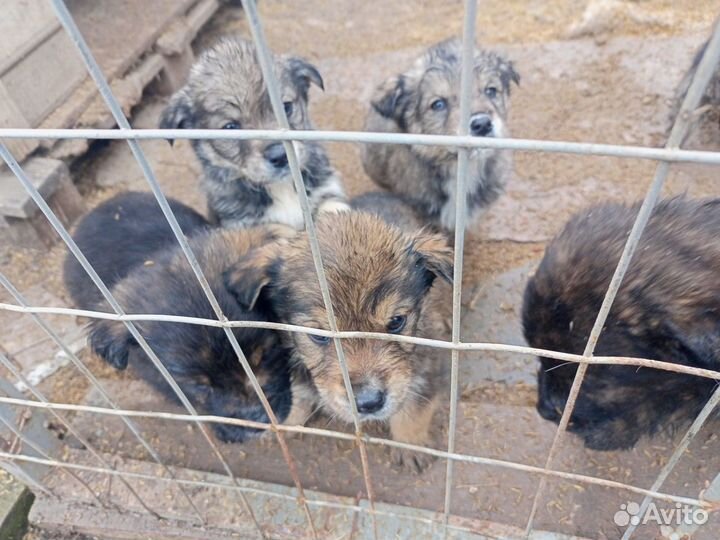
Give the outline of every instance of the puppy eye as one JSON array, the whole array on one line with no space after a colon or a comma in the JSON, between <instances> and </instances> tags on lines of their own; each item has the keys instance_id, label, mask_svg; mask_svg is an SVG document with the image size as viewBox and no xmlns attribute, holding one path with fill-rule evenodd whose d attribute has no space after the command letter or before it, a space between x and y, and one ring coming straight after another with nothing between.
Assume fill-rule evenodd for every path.
<instances>
[{"instance_id":1,"label":"puppy eye","mask_svg":"<svg viewBox=\"0 0 720 540\"><path fill-rule=\"evenodd\" d=\"M241 127L239 123L239 122L234 121L230 121L223 125L222 129L240 129Z\"/></svg>"},{"instance_id":2,"label":"puppy eye","mask_svg":"<svg viewBox=\"0 0 720 540\"><path fill-rule=\"evenodd\" d=\"M496 97L498 92L496 87L494 87L490 86L490 87L485 88L484 92L486 96L492 99Z\"/></svg>"},{"instance_id":3,"label":"puppy eye","mask_svg":"<svg viewBox=\"0 0 720 540\"><path fill-rule=\"evenodd\" d=\"M397 316L392 317L387 325L387 331L391 333L398 333L402 331L406 325L407 319L405 316L399 316L401 315Z\"/></svg>"},{"instance_id":4,"label":"puppy eye","mask_svg":"<svg viewBox=\"0 0 720 540\"><path fill-rule=\"evenodd\" d=\"M447 102L444 98L440 98L433 101L430 106L432 110L437 111L441 111L446 109L447 107Z\"/></svg>"},{"instance_id":5,"label":"puppy eye","mask_svg":"<svg viewBox=\"0 0 720 540\"><path fill-rule=\"evenodd\" d=\"M326 346L330 341L330 337L323 336L311 334L308 334L310 339L316 344L320 346Z\"/></svg>"},{"instance_id":6,"label":"puppy eye","mask_svg":"<svg viewBox=\"0 0 720 540\"><path fill-rule=\"evenodd\" d=\"M293 102L289 101L287 101L283 103L285 113L288 118L292 115L294 109L293 104Z\"/></svg>"}]
</instances>

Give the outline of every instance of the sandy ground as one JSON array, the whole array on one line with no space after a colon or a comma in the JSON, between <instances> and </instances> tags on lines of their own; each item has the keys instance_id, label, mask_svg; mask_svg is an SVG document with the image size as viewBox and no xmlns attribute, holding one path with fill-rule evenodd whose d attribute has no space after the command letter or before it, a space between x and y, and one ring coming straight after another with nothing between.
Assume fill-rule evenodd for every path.
<instances>
[{"instance_id":1,"label":"sandy ground","mask_svg":"<svg viewBox=\"0 0 720 540\"><path fill-rule=\"evenodd\" d=\"M684 70L720 8L720 1L698 0L681 4L662 0L588 2L577 0L482 0L476 27L480 43L506 53L522 76L521 86L513 92L509 125L514 137L658 146L663 145L669 100ZM656 166L651 161L516 152L514 174L507 193L467 237L463 286L477 307L465 309L463 332L466 341L521 341L517 324L518 299L524 282L547 242L573 212L590 204L607 200L633 201L644 196ZM301 5L281 0L263 0L259 8L272 49L304 56L318 65L327 84L325 93L313 91L311 112L317 129L361 130L372 88L387 76L401 70L428 45L460 32L463 2L307 0ZM465 367L471 384L464 389L460 439L464 451L541 464L553 429L534 414L533 360L492 357L485 368ZM534 483L515 476L463 470L469 481L456 485L457 514L523 525ZM124 142L95 145L87 157L72 165L74 178L91 207L120 190L147 188ZM578 496L563 495L558 487L556 505L543 508L538 522L546 529L613 539L618 530L604 527L619 501L591 491ZM570 440L566 468L646 484L669 453L669 440L650 442L630 455L587 453ZM204 203L195 181L199 168L186 140L171 147L162 140L142 144L166 193L203 210ZM20 248L0 252L0 267L21 291L40 285L61 303L66 301L59 268L65 251L59 245L46 253ZM383 500L441 509L444 466L438 464L410 490L407 480L386 472L379 456L373 466ZM716 173L709 166L674 166L664 193L709 196L718 194ZM227 452L243 456L236 465L251 477L288 483L278 459L267 441ZM352 196L374 187L362 171L357 145L328 144L329 151ZM42 385L55 400L84 401L89 385L68 366ZM194 45L197 52L226 33L249 34L241 13L224 8L211 21ZM307 464L306 479L312 486L354 496L361 487L353 478L332 477L333 465L318 473ZM134 127L155 127L165 99L148 94L131 118ZM718 124L706 123L687 144L692 148L716 150L720 145ZM93 373L120 391L132 382L126 373L119 375L95 359L84 357ZM120 444L110 428L95 432L96 444L134 456L137 450ZM314 462L319 452L332 452L331 446L302 441L293 443L293 451ZM194 454L190 439L181 451L167 456L180 464L184 458L199 467L214 467ZM141 384L124 405L162 407ZM682 470L695 472L685 488L691 497L703 473L701 456ZM182 438L176 429L150 424L147 432ZM703 438L700 455L717 456L717 445ZM581 513L598 505L603 501L603 516L593 518ZM524 438L525 445L512 446L528 429L540 439ZM622 467L644 461L631 475ZM87 430L100 429L87 419ZM347 455L354 453L350 446L340 448ZM271 464L263 466L261 459L267 454Z\"/></svg>"}]
</instances>

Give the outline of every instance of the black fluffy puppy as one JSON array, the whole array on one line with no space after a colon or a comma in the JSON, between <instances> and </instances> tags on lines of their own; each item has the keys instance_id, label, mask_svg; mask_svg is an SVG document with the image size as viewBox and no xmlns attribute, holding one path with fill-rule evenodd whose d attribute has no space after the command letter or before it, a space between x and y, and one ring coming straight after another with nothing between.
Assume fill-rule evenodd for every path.
<instances>
[{"instance_id":1,"label":"black fluffy puppy","mask_svg":"<svg viewBox=\"0 0 720 540\"><path fill-rule=\"evenodd\" d=\"M662 201L653 212L611 309L595 350L595 355L646 358L709 369L720 368L720 199L700 201L681 198ZM523 318L525 336L530 346L578 354L582 353L639 208L607 203L575 216L549 245L538 269L525 290ZM631 448L645 434L651 434L694 418L710 396L716 385L714 380L655 369L615 365L589 366L568 428L582 437L587 447L602 450ZM541 358L538 380L538 411L546 419L559 422L577 368L576 364Z\"/></svg>"},{"instance_id":2,"label":"black fluffy puppy","mask_svg":"<svg viewBox=\"0 0 720 540\"><path fill-rule=\"evenodd\" d=\"M158 231L159 220L142 218L141 208L148 199L138 198L139 205L131 209L125 205L135 194L127 194L122 207L126 216L137 216L137 221L120 220L107 203L89 214L78 229L75 240L98 270L101 277L111 284L111 292L127 313L163 314L212 319L216 317L190 266L170 231ZM268 417L250 383L224 331L220 328L189 324L138 320L134 325L195 407L206 413L268 423ZM224 286L223 273L249 250L275 240L287 232L283 227L269 227L241 230L207 229L203 222L195 219L188 208L174 201L171 205L186 233L195 224L190 245L225 315L231 320L252 321L268 321L268 313L242 308ZM291 397L287 350L280 345L277 334L269 330L236 327L233 332L252 367L278 419L282 421L289 413ZM94 319L89 329L89 342L92 350L110 364L121 370L129 366L140 376L173 400L177 396L123 324L114 321ZM258 430L214 423L215 434L224 442L240 442L256 434ZM65 276L78 277L77 269L68 261ZM91 302L81 289L76 298L83 302ZM157 252L149 246L162 244L166 247ZM122 245L109 240L122 236ZM68 280L68 287L77 286L77 281ZM129 257L134 257L135 265L127 264ZM123 253L121 246L127 246L128 253ZM97 243L107 248L98 249Z\"/></svg>"},{"instance_id":3,"label":"black fluffy puppy","mask_svg":"<svg viewBox=\"0 0 720 540\"><path fill-rule=\"evenodd\" d=\"M106 286L110 288L137 266L152 263L152 255L160 250L178 244L175 237L153 194L146 192L126 192L117 195L99 205L80 220L73 235L74 240ZM98 289L72 253L68 253L64 266L64 278L65 284L76 306L81 309L109 308ZM196 211L174 199L168 198L168 202L184 233L189 235L210 228L208 221Z\"/></svg>"}]
</instances>

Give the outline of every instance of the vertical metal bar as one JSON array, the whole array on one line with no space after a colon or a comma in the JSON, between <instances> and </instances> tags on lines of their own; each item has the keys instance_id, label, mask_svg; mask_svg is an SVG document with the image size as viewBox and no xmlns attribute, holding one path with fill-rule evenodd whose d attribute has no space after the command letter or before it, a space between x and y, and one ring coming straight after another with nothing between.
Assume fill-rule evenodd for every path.
<instances>
[{"instance_id":1,"label":"vertical metal bar","mask_svg":"<svg viewBox=\"0 0 720 540\"><path fill-rule=\"evenodd\" d=\"M452 328L452 342L457 345L460 341L460 336L462 305L462 284L467 203L466 185L469 157L469 148L458 147L457 177L456 182L454 254ZM460 115L456 133L460 136L467 136L469 131L471 83L473 78L475 39L475 26L477 7L477 0L465 0L460 91ZM457 417L458 391L459 351L455 349L451 353L451 374L450 405L448 435L448 453L454 453ZM443 520L444 534L447 538L449 518L451 509L454 462L447 458Z\"/></svg>"},{"instance_id":2,"label":"vertical metal bar","mask_svg":"<svg viewBox=\"0 0 720 540\"><path fill-rule=\"evenodd\" d=\"M168 203L138 142L129 138L127 142L176 238L215 314L222 323L227 321L188 243L186 238L170 208ZM131 127L101 70L65 5L63 0L50 0L58 18L65 30L80 52L87 69L120 129L130 131ZM230 328L222 327L247 376L259 398L273 426L278 424L277 419L238 342ZM304 501L304 494L294 461L282 433L275 428L275 433L299 495L299 499ZM229 466L203 424L198 422L198 427L233 481L238 482ZM171 386L186 407L190 404L171 376L167 373ZM258 533L265 537L245 496L241 494L243 504L257 526ZM313 533L315 532L309 510L303 502ZM166 371L160 362L155 365L165 377ZM196 415L194 408L190 407L191 414Z\"/></svg>"},{"instance_id":3,"label":"vertical metal bar","mask_svg":"<svg viewBox=\"0 0 720 540\"><path fill-rule=\"evenodd\" d=\"M291 142L285 141L283 143L292 177L301 208L319 285L331 330L337 333L338 327L322 262L320 247L314 222L295 148ZM290 128L284 109L278 83L274 73L271 56L258 14L255 0L242 0L243 8L247 17L255 45L261 69L275 117L281 129L286 130ZM362 466L363 474L369 501L374 537L377 538L377 525L375 511L374 493L369 468L366 445L362 437L363 433L347 366L347 362L340 338L333 339L353 420Z\"/></svg>"},{"instance_id":4,"label":"vertical metal bar","mask_svg":"<svg viewBox=\"0 0 720 540\"><path fill-rule=\"evenodd\" d=\"M591 357L607 318L610 309L624 277L644 229L659 197L670 168L669 162L662 162L657 166L655 175L639 211L607 291L582 356ZM666 144L666 148L677 149L686 137L692 118L691 112L695 110L720 60L720 25L716 24L714 31L678 114ZM545 464L546 471L551 468L575 406L580 389L589 364L584 363L579 365L569 393L567 401ZM544 475L540 480L535 496L525 532L526 537L530 535L540 499L546 486L546 478Z\"/></svg>"},{"instance_id":5,"label":"vertical metal bar","mask_svg":"<svg viewBox=\"0 0 720 540\"><path fill-rule=\"evenodd\" d=\"M72 435L105 467L113 469L114 467L108 463L89 441L73 428L70 421L56 411L49 409L51 414L61 423L65 426ZM50 402L13 364L4 354L0 353L0 363L17 379L23 383L31 394L39 401L46 403ZM123 484L138 502L147 512L156 517L161 518L159 514L150 508L124 478L120 477ZM102 506L106 506L91 489L93 496Z\"/></svg>"},{"instance_id":6,"label":"vertical metal bar","mask_svg":"<svg viewBox=\"0 0 720 540\"><path fill-rule=\"evenodd\" d=\"M119 409L116 404L104 389L100 382L70 349L50 326L36 314L30 313L31 317L43 330L63 351L75 366L90 382L108 404L114 409ZM136 426L125 416L120 416L121 420L146 450L153 460L160 465L171 478L175 478L174 473L162 460L158 454L141 434ZM0 272L0 283L22 307L28 307L27 301L24 297L2 272ZM207 522L183 486L177 485L181 492L202 524Z\"/></svg>"}]
</instances>

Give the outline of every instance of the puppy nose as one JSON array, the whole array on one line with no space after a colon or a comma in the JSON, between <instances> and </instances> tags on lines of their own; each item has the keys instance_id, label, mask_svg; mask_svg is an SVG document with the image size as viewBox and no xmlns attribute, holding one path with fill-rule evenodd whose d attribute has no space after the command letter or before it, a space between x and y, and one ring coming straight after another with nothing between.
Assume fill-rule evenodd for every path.
<instances>
[{"instance_id":1,"label":"puppy nose","mask_svg":"<svg viewBox=\"0 0 720 540\"><path fill-rule=\"evenodd\" d=\"M355 394L356 405L359 413L368 414L379 411L385 405L386 396L384 391L369 387L361 387Z\"/></svg>"},{"instance_id":2,"label":"puppy nose","mask_svg":"<svg viewBox=\"0 0 720 540\"><path fill-rule=\"evenodd\" d=\"M263 155L266 160L273 166L278 169L285 168L288 164L287 156L282 143L275 143L277 144L272 144L265 148Z\"/></svg>"},{"instance_id":3,"label":"puppy nose","mask_svg":"<svg viewBox=\"0 0 720 540\"><path fill-rule=\"evenodd\" d=\"M492 133L493 127L492 120L490 116L486 114L478 114L471 117L470 128L471 134L474 136L486 136Z\"/></svg>"},{"instance_id":4,"label":"puppy nose","mask_svg":"<svg viewBox=\"0 0 720 540\"><path fill-rule=\"evenodd\" d=\"M561 414L559 412L555 407L551 401L551 400L543 396L541 396L538 401L537 406L537 410L540 416L545 419L556 423L559 422Z\"/></svg>"}]
</instances>

